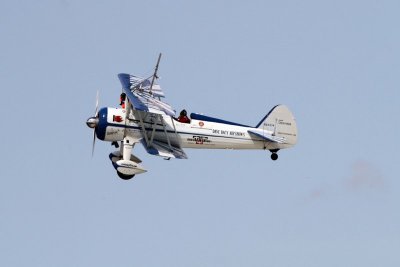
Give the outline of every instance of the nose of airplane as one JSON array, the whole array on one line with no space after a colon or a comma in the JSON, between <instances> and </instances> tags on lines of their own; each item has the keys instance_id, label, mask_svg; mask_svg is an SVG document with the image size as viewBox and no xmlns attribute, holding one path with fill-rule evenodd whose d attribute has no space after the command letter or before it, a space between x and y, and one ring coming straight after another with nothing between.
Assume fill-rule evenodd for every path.
<instances>
[{"instance_id":1,"label":"nose of airplane","mask_svg":"<svg viewBox=\"0 0 400 267\"><path fill-rule=\"evenodd\" d=\"M96 117L90 117L86 122L87 126L90 128L95 128L98 124L98 118Z\"/></svg>"}]
</instances>

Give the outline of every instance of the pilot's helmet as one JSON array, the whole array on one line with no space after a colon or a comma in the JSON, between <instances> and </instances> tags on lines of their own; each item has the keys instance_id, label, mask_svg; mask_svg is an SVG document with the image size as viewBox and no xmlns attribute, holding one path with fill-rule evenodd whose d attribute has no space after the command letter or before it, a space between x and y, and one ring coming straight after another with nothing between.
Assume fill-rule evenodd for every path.
<instances>
[{"instance_id":1,"label":"pilot's helmet","mask_svg":"<svg viewBox=\"0 0 400 267\"><path fill-rule=\"evenodd\" d=\"M120 97L121 101L125 100L126 98L126 94L125 93L121 93Z\"/></svg>"},{"instance_id":2,"label":"pilot's helmet","mask_svg":"<svg viewBox=\"0 0 400 267\"><path fill-rule=\"evenodd\" d=\"M184 109L180 112L180 116L187 116L187 113L185 109Z\"/></svg>"}]
</instances>

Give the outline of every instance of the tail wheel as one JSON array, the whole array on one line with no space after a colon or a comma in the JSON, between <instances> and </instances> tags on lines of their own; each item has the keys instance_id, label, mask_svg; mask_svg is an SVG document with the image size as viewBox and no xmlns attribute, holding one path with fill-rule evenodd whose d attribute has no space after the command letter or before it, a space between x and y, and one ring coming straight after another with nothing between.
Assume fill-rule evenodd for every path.
<instances>
[{"instance_id":1,"label":"tail wheel","mask_svg":"<svg viewBox=\"0 0 400 267\"><path fill-rule=\"evenodd\" d=\"M125 175L120 172L117 171L118 176L122 179L125 180L129 180L135 176L136 175Z\"/></svg>"},{"instance_id":2,"label":"tail wheel","mask_svg":"<svg viewBox=\"0 0 400 267\"><path fill-rule=\"evenodd\" d=\"M271 155L271 159L275 161L276 160L278 159L278 154L276 153L272 153Z\"/></svg>"}]
</instances>

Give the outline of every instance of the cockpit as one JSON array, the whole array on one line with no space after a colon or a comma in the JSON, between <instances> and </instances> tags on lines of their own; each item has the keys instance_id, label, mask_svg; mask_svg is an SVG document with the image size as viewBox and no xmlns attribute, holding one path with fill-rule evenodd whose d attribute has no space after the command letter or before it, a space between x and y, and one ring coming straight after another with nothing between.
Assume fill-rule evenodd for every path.
<instances>
[{"instance_id":1,"label":"cockpit","mask_svg":"<svg viewBox=\"0 0 400 267\"><path fill-rule=\"evenodd\" d=\"M190 123L191 120L190 119L187 115L187 111L184 109L180 112L180 116L176 119L180 122L183 123Z\"/></svg>"}]
</instances>

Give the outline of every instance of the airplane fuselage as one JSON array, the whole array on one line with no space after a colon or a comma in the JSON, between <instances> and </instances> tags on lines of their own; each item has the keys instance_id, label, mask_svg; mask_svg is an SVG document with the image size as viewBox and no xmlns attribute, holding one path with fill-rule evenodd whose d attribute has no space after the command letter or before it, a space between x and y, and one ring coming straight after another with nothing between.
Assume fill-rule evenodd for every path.
<instances>
[{"instance_id":1,"label":"airplane fuselage","mask_svg":"<svg viewBox=\"0 0 400 267\"><path fill-rule=\"evenodd\" d=\"M253 127L236 124L200 115L193 114L190 123L182 123L170 116L164 114L156 115L150 113L138 112L135 117L132 113L128 116L125 115L126 110L118 108L104 108L99 111L100 125L96 131L97 137L102 140L111 142L123 140L124 136L129 136L136 142L140 142L143 138L148 145L155 141L159 141L165 143L169 142L173 145L178 145L183 148L220 149L278 149L287 147L289 145L266 142L260 138L256 139L248 133L248 129L256 129Z\"/></svg>"}]
</instances>

